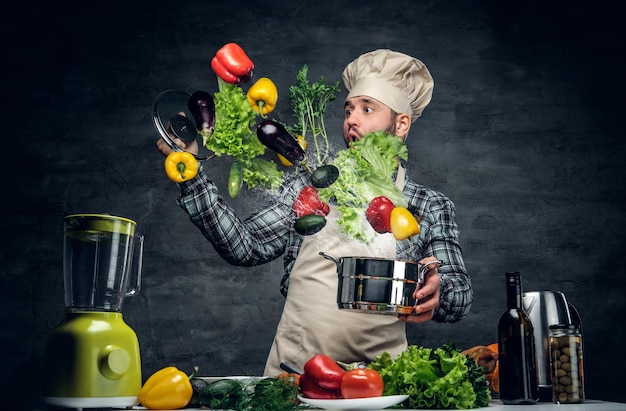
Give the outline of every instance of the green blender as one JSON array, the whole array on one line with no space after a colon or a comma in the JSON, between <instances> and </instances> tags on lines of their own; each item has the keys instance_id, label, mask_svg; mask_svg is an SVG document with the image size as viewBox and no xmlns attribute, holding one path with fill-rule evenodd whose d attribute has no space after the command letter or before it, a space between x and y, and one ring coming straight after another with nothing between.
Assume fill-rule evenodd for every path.
<instances>
[{"instance_id":1,"label":"green blender","mask_svg":"<svg viewBox=\"0 0 626 411\"><path fill-rule=\"evenodd\" d=\"M136 232L136 223L130 219L104 214L75 214L64 217L64 251L63 268L66 306L64 318L48 337L44 357L44 379L42 389L42 401L48 405L69 408L130 407L137 404L142 382L139 344L135 331L124 322L121 311L124 299L137 294L140 290L143 252L143 236Z\"/></svg>"}]
</instances>

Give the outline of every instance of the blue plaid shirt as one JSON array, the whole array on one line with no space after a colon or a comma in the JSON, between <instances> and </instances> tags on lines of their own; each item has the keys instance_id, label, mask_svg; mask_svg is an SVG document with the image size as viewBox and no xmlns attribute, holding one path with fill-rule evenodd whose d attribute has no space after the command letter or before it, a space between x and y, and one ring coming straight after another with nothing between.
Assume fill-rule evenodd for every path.
<instances>
[{"instance_id":1,"label":"blue plaid shirt","mask_svg":"<svg viewBox=\"0 0 626 411\"><path fill-rule=\"evenodd\" d=\"M283 255L284 271L280 286L281 292L286 295L289 283L289 275L297 257L303 238L292 229L296 217L291 207L296 197L309 181L305 173L289 175L275 197L257 212L243 221L226 202L200 166L198 174L194 179L180 184L181 193L177 202L188 214L191 220L212 244L221 257L231 264L239 266L254 266L266 263ZM397 258L418 261L427 256L432 256L446 263L439 270L441 281L440 303L432 319L441 322L452 322L460 320L469 312L473 299L473 293L470 279L466 272L458 239L459 231L455 219L455 207L452 201L444 195L417 184L406 177L403 191L408 203L408 209L415 215L420 215L420 234L407 240L397 242L396 250Z\"/></svg>"}]
</instances>

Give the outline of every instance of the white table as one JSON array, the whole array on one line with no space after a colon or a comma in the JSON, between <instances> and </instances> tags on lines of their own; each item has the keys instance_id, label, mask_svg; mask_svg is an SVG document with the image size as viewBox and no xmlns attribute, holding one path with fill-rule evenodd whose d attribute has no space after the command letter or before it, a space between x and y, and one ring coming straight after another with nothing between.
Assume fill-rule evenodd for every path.
<instances>
[{"instance_id":1,"label":"white table","mask_svg":"<svg viewBox=\"0 0 626 411\"><path fill-rule=\"evenodd\" d=\"M473 409L478 411L482 410L489 411L499 411L503 410L510 411L626 411L626 403L609 402L594 400L587 400L583 403L579 404L555 404L547 402L542 402L532 405L505 405L499 400L493 399L488 407L479 408ZM196 408L184 408L182 411L209 411L211 410ZM134 410L145 410L144 407L139 406L131 408ZM302 407L303 410L317 410L317 408ZM397 409L401 411L425 411L423 410ZM37 408L31 411L44 411L45 407L40 409ZM367 410L370 411L387 411L391 410L388 408L384 410ZM163 410L166 411L180 411L182 410ZM95 408L88 411L97 411ZM110 408L105 411L113 411Z\"/></svg>"},{"instance_id":2,"label":"white table","mask_svg":"<svg viewBox=\"0 0 626 411\"><path fill-rule=\"evenodd\" d=\"M489 407L476 409L479 410L484 409L489 411L512 410L516 410L520 411L524 410L535 411L626 411L626 403L621 403L592 400L587 400L583 403L579 404L556 404L548 402L542 402L532 405L505 405L499 400L495 399L490 402Z\"/></svg>"},{"instance_id":3,"label":"white table","mask_svg":"<svg viewBox=\"0 0 626 411\"><path fill-rule=\"evenodd\" d=\"M489 411L499 411L503 410L510 411L626 411L626 403L621 403L592 400L587 400L583 403L579 404L555 404L548 402L542 402L532 405L505 405L499 400L493 399L488 407L478 408L472 409L478 411L482 410ZM181 411L211 411L206 409L192 409L188 408ZM307 407L303 407L302 410L318 410L318 408ZM425 411L423 410L395 409L399 411ZM388 411L392 408L388 408L384 410L367 410L370 411ZM139 406L132 409L144 410L145 408Z\"/></svg>"}]
</instances>

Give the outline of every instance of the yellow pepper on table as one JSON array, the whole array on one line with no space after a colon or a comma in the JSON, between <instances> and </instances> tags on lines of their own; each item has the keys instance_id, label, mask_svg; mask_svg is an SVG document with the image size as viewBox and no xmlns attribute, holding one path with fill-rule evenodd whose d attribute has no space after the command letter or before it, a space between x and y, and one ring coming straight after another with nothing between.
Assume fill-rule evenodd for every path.
<instances>
[{"instance_id":1,"label":"yellow pepper on table","mask_svg":"<svg viewBox=\"0 0 626 411\"><path fill-rule=\"evenodd\" d=\"M167 156L165 160L165 170L168 177L173 181L180 183L193 178L197 175L198 169L198 162L194 155L189 152L183 151L174 151Z\"/></svg>"},{"instance_id":2,"label":"yellow pepper on table","mask_svg":"<svg viewBox=\"0 0 626 411\"><path fill-rule=\"evenodd\" d=\"M395 239L399 241L407 239L415 235L419 234L420 230L419 224L417 220L407 208L398 206L391 211L390 222L391 231Z\"/></svg>"},{"instance_id":3,"label":"yellow pepper on table","mask_svg":"<svg viewBox=\"0 0 626 411\"><path fill-rule=\"evenodd\" d=\"M278 91L276 86L273 81L266 77L262 77L253 84L249 89L246 96L249 103L253 110L260 114L262 117L274 110L278 99Z\"/></svg>"},{"instance_id":4,"label":"yellow pepper on table","mask_svg":"<svg viewBox=\"0 0 626 411\"><path fill-rule=\"evenodd\" d=\"M177 409L185 407L191 400L193 393L193 388L190 381L190 377L173 366L169 366L162 369L151 375L142 387L139 393L139 402L148 409L165 410Z\"/></svg>"}]
</instances>

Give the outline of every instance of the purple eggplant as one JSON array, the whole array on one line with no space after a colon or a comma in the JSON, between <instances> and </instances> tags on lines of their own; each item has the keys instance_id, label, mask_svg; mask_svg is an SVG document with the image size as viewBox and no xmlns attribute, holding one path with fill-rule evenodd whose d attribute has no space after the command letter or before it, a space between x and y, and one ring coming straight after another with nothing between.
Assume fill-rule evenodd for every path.
<instances>
[{"instance_id":1,"label":"purple eggplant","mask_svg":"<svg viewBox=\"0 0 626 411\"><path fill-rule=\"evenodd\" d=\"M196 127L199 133L203 138L203 144L205 145L210 137L213 133L215 125L215 106L213 98L209 93L201 90L195 92L188 98L188 108L193 117L196 124Z\"/></svg>"},{"instance_id":2,"label":"purple eggplant","mask_svg":"<svg viewBox=\"0 0 626 411\"><path fill-rule=\"evenodd\" d=\"M299 144L296 138L291 135L282 124L272 120L264 120L257 126L257 135L260 141L267 147L281 155L294 164L301 164L305 159L305 152Z\"/></svg>"}]
</instances>

